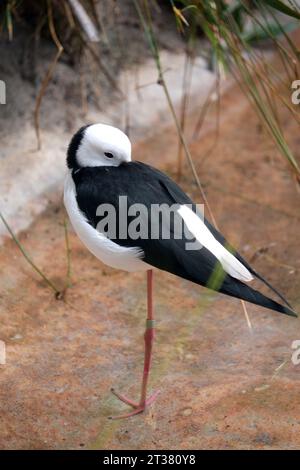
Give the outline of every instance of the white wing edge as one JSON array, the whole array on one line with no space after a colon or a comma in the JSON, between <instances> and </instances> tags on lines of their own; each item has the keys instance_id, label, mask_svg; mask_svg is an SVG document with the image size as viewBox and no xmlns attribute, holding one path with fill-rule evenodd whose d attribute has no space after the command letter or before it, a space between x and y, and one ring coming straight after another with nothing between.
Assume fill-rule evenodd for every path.
<instances>
[{"instance_id":1,"label":"white wing edge","mask_svg":"<svg viewBox=\"0 0 300 470\"><path fill-rule=\"evenodd\" d=\"M195 237L198 242L207 249L219 260L222 265L224 270L230 275L235 278L245 282L249 282L253 280L253 276L247 268L231 253L219 242L216 239L205 224L197 214L193 212L190 208L182 204L178 210L179 214L183 219L188 229Z\"/></svg>"}]
</instances>

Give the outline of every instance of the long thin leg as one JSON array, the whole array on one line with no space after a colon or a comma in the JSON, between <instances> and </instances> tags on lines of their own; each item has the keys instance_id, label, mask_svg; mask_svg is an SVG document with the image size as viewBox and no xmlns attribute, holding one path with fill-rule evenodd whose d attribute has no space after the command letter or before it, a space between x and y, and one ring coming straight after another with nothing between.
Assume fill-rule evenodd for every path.
<instances>
[{"instance_id":1,"label":"long thin leg","mask_svg":"<svg viewBox=\"0 0 300 470\"><path fill-rule=\"evenodd\" d=\"M142 384L141 391L141 395L139 403L135 403L131 400L112 389L111 390L114 395L122 401L134 408L132 412L122 415L111 417L111 419L117 419L126 418L142 412L146 406L151 404L156 398L159 393L159 390L147 399L147 387L151 363L152 351L152 347L154 336L154 324L153 301L153 271L148 269L147 274L147 311L146 328L144 336L145 346L144 363Z\"/></svg>"},{"instance_id":2,"label":"long thin leg","mask_svg":"<svg viewBox=\"0 0 300 470\"><path fill-rule=\"evenodd\" d=\"M153 301L153 270L147 270L147 311L146 328L144 336L145 346L144 364L143 375L140 404L144 408L146 401L147 387L152 356L152 347L154 336L154 324Z\"/></svg>"}]
</instances>

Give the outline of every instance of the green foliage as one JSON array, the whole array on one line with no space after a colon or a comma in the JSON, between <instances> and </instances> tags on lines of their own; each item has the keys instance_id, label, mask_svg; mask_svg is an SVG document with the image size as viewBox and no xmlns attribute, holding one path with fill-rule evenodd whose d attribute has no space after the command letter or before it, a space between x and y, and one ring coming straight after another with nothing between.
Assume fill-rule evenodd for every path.
<instances>
[{"instance_id":1,"label":"green foliage","mask_svg":"<svg viewBox=\"0 0 300 470\"><path fill-rule=\"evenodd\" d=\"M276 10L289 16L292 17L299 19L300 19L300 15L299 12L294 9L291 8L283 2L279 0L265 0L266 5L267 4Z\"/></svg>"},{"instance_id":2,"label":"green foliage","mask_svg":"<svg viewBox=\"0 0 300 470\"><path fill-rule=\"evenodd\" d=\"M259 116L282 154L287 159L299 179L300 173L300 168L285 138L276 114L274 101L278 100L286 105L291 112L291 117L298 119L285 95L289 91L292 81L298 78L299 51L288 33L297 28L300 17L300 12L296 4L290 2L288 4L278 0L229 1L217 0L180 0L175 3L171 0L171 4L180 30L185 34L189 41L199 27L210 43L211 63L217 64L218 70L229 71L237 80L255 107ZM287 78L284 88L278 86L278 80L263 57L255 47L262 41L268 41L279 55L284 66ZM290 21L283 23L279 18L279 14L290 17ZM263 64L264 73L261 73L261 64Z\"/></svg>"}]
</instances>

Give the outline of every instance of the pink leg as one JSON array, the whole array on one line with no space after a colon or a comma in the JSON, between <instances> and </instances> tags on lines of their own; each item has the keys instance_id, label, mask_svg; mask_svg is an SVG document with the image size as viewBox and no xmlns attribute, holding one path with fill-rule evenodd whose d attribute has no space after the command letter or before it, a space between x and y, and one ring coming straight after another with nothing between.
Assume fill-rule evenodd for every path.
<instances>
[{"instance_id":1,"label":"pink leg","mask_svg":"<svg viewBox=\"0 0 300 470\"><path fill-rule=\"evenodd\" d=\"M112 389L111 390L115 396L125 403L133 407L133 411L127 414L111 417L109 419L120 419L129 417L143 412L147 406L151 404L156 398L159 393L159 391L155 393L147 399L147 386L151 364L152 350L152 345L154 337L154 327L153 304L153 271L148 269L147 274L147 311L146 330L144 335L145 345L144 366L140 402L136 403Z\"/></svg>"}]
</instances>

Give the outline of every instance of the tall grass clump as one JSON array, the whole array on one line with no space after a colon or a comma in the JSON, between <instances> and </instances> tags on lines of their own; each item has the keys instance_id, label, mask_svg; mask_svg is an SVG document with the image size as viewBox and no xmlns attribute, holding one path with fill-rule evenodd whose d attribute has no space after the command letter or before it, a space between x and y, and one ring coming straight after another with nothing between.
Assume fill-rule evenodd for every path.
<instances>
[{"instance_id":1,"label":"tall grass clump","mask_svg":"<svg viewBox=\"0 0 300 470\"><path fill-rule=\"evenodd\" d=\"M266 129L283 156L288 162L292 171L300 183L300 167L284 134L283 127L277 112L278 105L283 105L288 110L290 118L299 123L299 116L298 111L291 101L291 89L293 81L299 79L299 64L300 52L291 33L299 26L300 12L298 4L292 1L266 0L241 1L205 0L201 1L183 0L174 1L170 0L170 6L174 13L178 29L189 40L200 32L208 39L210 47L210 61L220 74L228 73L233 76L254 107L263 125ZM275 67L263 51L265 44L271 45L273 51L278 57L284 71L284 77Z\"/></svg>"}]
</instances>

